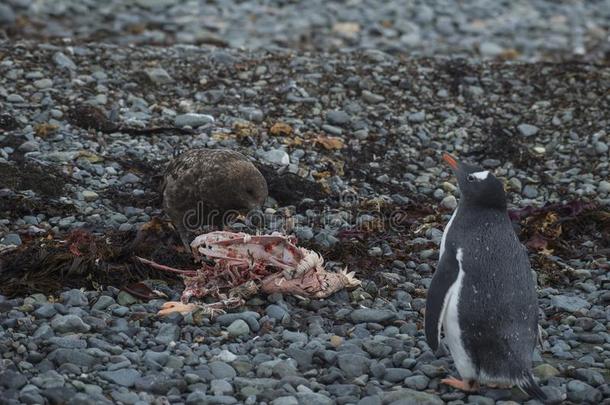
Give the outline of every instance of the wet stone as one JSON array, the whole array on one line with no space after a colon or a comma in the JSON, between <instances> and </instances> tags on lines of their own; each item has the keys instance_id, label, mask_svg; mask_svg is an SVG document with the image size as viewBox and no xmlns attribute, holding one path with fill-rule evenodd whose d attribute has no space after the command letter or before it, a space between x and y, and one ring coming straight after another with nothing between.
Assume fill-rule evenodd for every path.
<instances>
[{"instance_id":1,"label":"wet stone","mask_svg":"<svg viewBox=\"0 0 610 405\"><path fill-rule=\"evenodd\" d=\"M350 122L350 116L346 112L339 110L328 111L326 118L328 122L332 125L342 125L346 124Z\"/></svg>"},{"instance_id":2,"label":"wet stone","mask_svg":"<svg viewBox=\"0 0 610 405\"><path fill-rule=\"evenodd\" d=\"M396 319L397 314L389 310L383 309L376 309L365 308L354 310L350 315L351 320L356 323L363 322L375 322L379 323Z\"/></svg>"},{"instance_id":3,"label":"wet stone","mask_svg":"<svg viewBox=\"0 0 610 405\"><path fill-rule=\"evenodd\" d=\"M209 366L210 370L215 377L219 379L231 379L237 376L235 369L231 366L225 363L218 361L210 362Z\"/></svg>"},{"instance_id":4,"label":"wet stone","mask_svg":"<svg viewBox=\"0 0 610 405\"><path fill-rule=\"evenodd\" d=\"M347 378L354 378L366 374L369 368L370 359L360 355L348 354L340 354L338 357L338 365L340 369L344 372Z\"/></svg>"},{"instance_id":5,"label":"wet stone","mask_svg":"<svg viewBox=\"0 0 610 405\"><path fill-rule=\"evenodd\" d=\"M539 129L535 126L530 124L521 124L517 127L521 135L525 137L529 137L534 135L538 133Z\"/></svg>"},{"instance_id":6,"label":"wet stone","mask_svg":"<svg viewBox=\"0 0 610 405\"><path fill-rule=\"evenodd\" d=\"M99 373L102 378L113 383L126 387L130 387L134 386L136 379L140 377L140 373L136 370L130 369L121 369L114 371L103 371Z\"/></svg>"},{"instance_id":7,"label":"wet stone","mask_svg":"<svg viewBox=\"0 0 610 405\"><path fill-rule=\"evenodd\" d=\"M87 332L92 328L84 322L79 316L71 314L67 315L59 315L54 318L51 322L51 326L53 330L59 333L72 333Z\"/></svg>"},{"instance_id":8,"label":"wet stone","mask_svg":"<svg viewBox=\"0 0 610 405\"><path fill-rule=\"evenodd\" d=\"M159 331L155 337L155 341L160 344L164 344L166 345L173 341L179 340L178 339L180 331L178 326L173 324L164 323L159 329Z\"/></svg>"},{"instance_id":9,"label":"wet stone","mask_svg":"<svg viewBox=\"0 0 610 405\"><path fill-rule=\"evenodd\" d=\"M88 300L84 292L76 289L72 289L61 294L60 298L61 297L63 304L69 307L74 306L88 306Z\"/></svg>"},{"instance_id":10,"label":"wet stone","mask_svg":"<svg viewBox=\"0 0 610 405\"><path fill-rule=\"evenodd\" d=\"M71 70L75 70L77 67L75 63L68 57L63 53L61 52L56 52L53 57L53 60L59 67L64 68Z\"/></svg>"},{"instance_id":11,"label":"wet stone","mask_svg":"<svg viewBox=\"0 0 610 405\"><path fill-rule=\"evenodd\" d=\"M586 300L576 296L559 295L551 297L551 305L560 310L573 313L583 309L586 309L590 307L590 305Z\"/></svg>"},{"instance_id":12,"label":"wet stone","mask_svg":"<svg viewBox=\"0 0 610 405\"><path fill-rule=\"evenodd\" d=\"M190 113L179 115L175 117L175 125L178 127L183 127L187 126L195 128L214 122L214 118L210 115L204 114Z\"/></svg>"},{"instance_id":13,"label":"wet stone","mask_svg":"<svg viewBox=\"0 0 610 405\"><path fill-rule=\"evenodd\" d=\"M173 82L172 78L166 70L162 68L150 68L145 70L145 72L150 81L157 84L165 84Z\"/></svg>"},{"instance_id":14,"label":"wet stone","mask_svg":"<svg viewBox=\"0 0 610 405\"><path fill-rule=\"evenodd\" d=\"M238 319L234 321L227 327L227 332L228 332L230 336L237 337L247 335L250 333L250 329L248 325L245 321L241 319Z\"/></svg>"}]
</instances>

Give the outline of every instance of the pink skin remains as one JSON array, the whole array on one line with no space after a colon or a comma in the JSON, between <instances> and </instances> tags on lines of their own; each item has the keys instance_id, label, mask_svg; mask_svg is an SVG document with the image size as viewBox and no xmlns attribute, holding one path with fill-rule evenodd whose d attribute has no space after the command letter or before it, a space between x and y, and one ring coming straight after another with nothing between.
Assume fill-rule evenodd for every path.
<instances>
[{"instance_id":1,"label":"pink skin remains","mask_svg":"<svg viewBox=\"0 0 610 405\"><path fill-rule=\"evenodd\" d=\"M202 261L202 268L195 270L181 270L161 265L142 258L137 259L160 270L179 273L184 277L185 289L179 302L167 302L163 306L158 315L167 315L175 312L188 313L200 308L213 317L228 308L235 308L244 304L246 299L259 292L268 294L279 293L317 299L324 298L344 288L351 288L360 285L360 281L345 270L338 272L329 272L324 269L322 256L312 251L296 246L296 238L275 233L270 235L253 236L248 234L223 231L218 231L197 236L190 245L196 260ZM220 301L210 304L188 304L191 297L201 298L211 295ZM203 262L202 256L212 260L213 264Z\"/></svg>"}]
</instances>

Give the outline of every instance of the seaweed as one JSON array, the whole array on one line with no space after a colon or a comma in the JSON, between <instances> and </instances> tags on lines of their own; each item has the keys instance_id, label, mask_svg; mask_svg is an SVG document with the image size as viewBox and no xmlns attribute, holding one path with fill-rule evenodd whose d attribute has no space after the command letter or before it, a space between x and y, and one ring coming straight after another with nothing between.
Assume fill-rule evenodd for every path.
<instances>
[{"instance_id":1,"label":"seaweed","mask_svg":"<svg viewBox=\"0 0 610 405\"><path fill-rule=\"evenodd\" d=\"M256 162L255 165L259 170L267 182L269 194L272 197L281 205L299 205L304 198L308 198L318 200L325 198L326 194L323 190L320 184L303 178L295 174L287 172L279 174L273 166Z\"/></svg>"},{"instance_id":2,"label":"seaweed","mask_svg":"<svg viewBox=\"0 0 610 405\"><path fill-rule=\"evenodd\" d=\"M19 128L19 124L17 120L11 115L6 113L2 113L4 114L0 114L0 130L10 131Z\"/></svg>"},{"instance_id":3,"label":"seaweed","mask_svg":"<svg viewBox=\"0 0 610 405\"><path fill-rule=\"evenodd\" d=\"M527 207L509 212L511 219L520 223L520 235L526 246L533 251L548 254L560 255L564 258L583 258L589 256L596 256L601 257L607 255L610 248L610 211L603 209L596 204L578 200L574 200L566 203L547 204L541 208Z\"/></svg>"},{"instance_id":4,"label":"seaweed","mask_svg":"<svg viewBox=\"0 0 610 405\"><path fill-rule=\"evenodd\" d=\"M54 294L65 288L81 288L96 289L106 285L121 288L129 284L152 278L176 282L178 278L165 272L153 270L132 258L136 255L142 255L175 266L193 266L191 256L177 247L174 230L166 223L155 217L138 232L125 232L113 231L100 236L83 229L76 229L69 233L65 239L55 238L50 236L27 239L16 249L0 255L0 293L9 297L20 296L37 292L48 294Z\"/></svg>"},{"instance_id":5,"label":"seaweed","mask_svg":"<svg viewBox=\"0 0 610 405\"><path fill-rule=\"evenodd\" d=\"M175 132L181 134L191 134L195 133L192 129L169 126L141 128L136 128L118 124L114 122L106 116L105 112L98 108L90 105L82 104L71 107L67 114L68 121L72 124L83 129L99 131L105 133L120 132L132 135L149 135Z\"/></svg>"},{"instance_id":6,"label":"seaweed","mask_svg":"<svg viewBox=\"0 0 610 405\"><path fill-rule=\"evenodd\" d=\"M22 161L13 165L4 163L0 163L0 189L5 188L13 190L31 190L40 195L45 197L52 198L62 196L65 183L68 181L63 175L59 174L56 168L49 166L43 166L32 162Z\"/></svg>"},{"instance_id":7,"label":"seaweed","mask_svg":"<svg viewBox=\"0 0 610 405\"><path fill-rule=\"evenodd\" d=\"M539 161L533 153L524 138L515 133L515 131L508 126L503 124L498 120L494 120L485 132L484 138L481 145L470 153L475 156L483 156L486 158L495 158L502 161L509 161L516 167L522 169L527 169Z\"/></svg>"}]
</instances>

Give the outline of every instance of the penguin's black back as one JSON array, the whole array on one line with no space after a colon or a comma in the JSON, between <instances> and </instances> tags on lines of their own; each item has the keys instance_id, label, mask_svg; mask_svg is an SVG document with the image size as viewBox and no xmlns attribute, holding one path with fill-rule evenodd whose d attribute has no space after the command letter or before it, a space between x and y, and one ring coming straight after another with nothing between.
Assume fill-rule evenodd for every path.
<instances>
[{"instance_id":1,"label":"penguin's black back","mask_svg":"<svg viewBox=\"0 0 610 405\"><path fill-rule=\"evenodd\" d=\"M529 261L525 249L518 239L505 210L460 206L448 233L446 242L453 252L462 249L462 268L465 273L458 306L459 322L464 346L483 380L487 377L516 381L522 379L524 370L530 370L537 334L537 298Z\"/></svg>"}]
</instances>

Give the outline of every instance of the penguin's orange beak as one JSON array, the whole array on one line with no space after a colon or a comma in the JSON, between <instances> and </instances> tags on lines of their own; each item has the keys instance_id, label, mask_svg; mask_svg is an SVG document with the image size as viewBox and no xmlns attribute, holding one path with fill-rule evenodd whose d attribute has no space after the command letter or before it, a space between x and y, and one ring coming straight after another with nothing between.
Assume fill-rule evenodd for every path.
<instances>
[{"instance_id":1,"label":"penguin's orange beak","mask_svg":"<svg viewBox=\"0 0 610 405\"><path fill-rule=\"evenodd\" d=\"M451 155L447 153L444 153L442 157L442 158L452 169L457 170L458 168L458 163L456 159Z\"/></svg>"}]
</instances>

